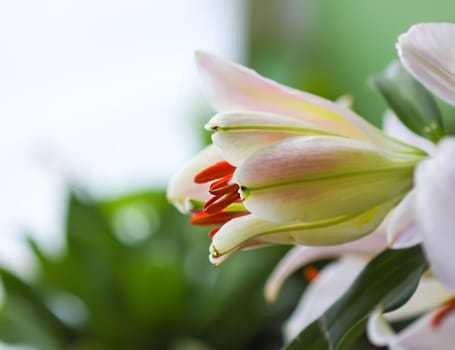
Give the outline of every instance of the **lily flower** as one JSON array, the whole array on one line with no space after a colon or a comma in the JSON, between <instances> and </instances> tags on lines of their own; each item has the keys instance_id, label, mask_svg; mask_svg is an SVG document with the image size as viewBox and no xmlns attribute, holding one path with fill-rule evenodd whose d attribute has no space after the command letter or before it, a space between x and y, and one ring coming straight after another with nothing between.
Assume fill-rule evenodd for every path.
<instances>
[{"instance_id":1,"label":"lily flower","mask_svg":"<svg viewBox=\"0 0 455 350\"><path fill-rule=\"evenodd\" d=\"M265 287L265 297L270 302L274 302L286 278L303 266L308 266L304 271L304 275L310 282L295 310L284 326L284 335L286 342L290 341L312 322L318 318L346 292L371 258L387 247L385 228L385 222L373 233L356 241L339 245L320 247L297 246L290 250L275 268L268 280ZM420 282L415 293L407 303L397 310L386 314L386 319L390 321L403 320L418 316L441 305L453 295L451 291L446 288L433 276L427 273ZM309 265L311 262L325 258L339 258L340 259L326 266L316 274Z\"/></svg>"},{"instance_id":2,"label":"lily flower","mask_svg":"<svg viewBox=\"0 0 455 350\"><path fill-rule=\"evenodd\" d=\"M390 244L396 249L422 243L432 271L436 276L452 293L452 297L448 299L437 308L418 319L398 334L391 328L382 315L381 310L377 310L368 323L368 334L371 341L378 346L387 346L393 350L402 350L424 348L439 350L453 348L455 321L455 273L453 269L454 259L451 249L455 244L455 169L453 162L455 155L455 138L447 137L429 153L433 156L419 164L415 172L415 189L391 215L388 235ZM447 23L424 23L415 25L399 37L397 47L402 64L418 80L435 94L448 103L455 106L455 51L453 45L455 34L455 25Z\"/></svg>"},{"instance_id":3,"label":"lily flower","mask_svg":"<svg viewBox=\"0 0 455 350\"><path fill-rule=\"evenodd\" d=\"M386 215L412 187L412 176L415 165L427 155L424 151L388 136L344 106L313 95L286 87L265 78L246 68L201 52L197 55L200 72L205 81L214 106L218 113L207 123L206 128L213 131L213 145L204 150L191 161L175 176L168 189L168 198L182 211L192 214L191 224L215 226L209 233L212 238L211 261L217 265L238 249L277 243L316 245L338 244L357 239L374 231Z\"/></svg>"},{"instance_id":4,"label":"lily flower","mask_svg":"<svg viewBox=\"0 0 455 350\"><path fill-rule=\"evenodd\" d=\"M451 255L445 252L450 245L450 227L447 222L454 211L453 203L454 190L450 188L448 178L453 178L453 170L450 170L451 160L455 154L455 146L452 139L445 139L437 146L415 134L405 127L393 113L387 112L384 119L384 132L408 143L418 146L432 156L417 166L415 177L415 187L389 215L385 224L389 245L396 249L412 246L423 242L426 254L430 261L432 270L423 277L415 293L405 306L384 316L379 309L369 318L367 330L368 337L372 343L378 346L386 346L392 350L404 350L427 349L443 350L453 347L453 327L455 327L455 307L454 290L450 278L445 277L447 273L451 274ZM402 331L397 334L388 322L418 316L422 316ZM446 222L445 230L440 218L436 214L442 216ZM423 222L434 226L430 228L425 228ZM441 202L441 196L445 196L445 201ZM439 271L439 266L442 266L443 272Z\"/></svg>"},{"instance_id":5,"label":"lily flower","mask_svg":"<svg viewBox=\"0 0 455 350\"><path fill-rule=\"evenodd\" d=\"M375 345L380 346L386 346L391 350L410 350L421 349L444 350L453 348L454 335L453 331L455 328L455 313L451 312L455 304L455 299L451 298L442 303L439 308L430 312L419 318L403 330L397 334L390 326L383 315L381 310L377 310L369 319L367 325L367 332L369 340ZM432 298L432 294L428 294L426 298Z\"/></svg>"},{"instance_id":6,"label":"lily flower","mask_svg":"<svg viewBox=\"0 0 455 350\"><path fill-rule=\"evenodd\" d=\"M346 292L371 258L388 246L387 233L392 228L401 230L400 245L409 246L421 242L411 234L407 241L405 232L415 230L413 213L409 213L410 204L416 199L414 189L391 212L375 232L358 240L338 245L316 247L310 246L295 246L280 262L270 276L265 287L265 296L267 301L272 302L276 300L280 289L288 277L303 266L308 266L311 262L327 258L338 258L340 259L326 266L316 274L310 266L304 270L305 277L311 281L294 312L284 325L283 331L286 342L290 341L312 322L318 318ZM437 344L445 344L446 347L433 347L437 349L448 349L447 343L443 343L443 338L449 334L441 335L448 328L443 314L449 312L452 304L453 292L441 283L431 272L426 272L411 299L399 309L384 315L378 311L370 318L368 330L372 342L379 346L389 345L392 350L416 349L421 337L420 331L429 333L432 342L436 334L439 338ZM427 140L415 134L405 127L393 113L389 111L385 113L383 129L389 135L425 150L429 154L435 154L437 147ZM428 312L432 316L417 324L417 328L413 328L403 334L394 334L387 321L398 321L416 317ZM307 269L312 273L308 277ZM443 320L445 325L439 328ZM412 345L404 347L408 343Z\"/></svg>"},{"instance_id":7,"label":"lily flower","mask_svg":"<svg viewBox=\"0 0 455 350\"><path fill-rule=\"evenodd\" d=\"M426 254L434 272L446 286L455 291L455 275L453 254L449 248L455 245L455 215L455 169L453 162L455 155L455 141L454 137L448 137L439 144L433 157L421 163L417 168L415 174L415 193L411 199L404 203L401 212L396 212L395 222L406 221L407 225L395 226L390 229L389 235L392 246L396 248L421 242L423 241ZM426 23L414 25L398 38L397 48L403 65L423 84L440 97L449 103L455 106L455 51L453 45L453 41L455 37L455 24L443 23Z\"/></svg>"}]
</instances>

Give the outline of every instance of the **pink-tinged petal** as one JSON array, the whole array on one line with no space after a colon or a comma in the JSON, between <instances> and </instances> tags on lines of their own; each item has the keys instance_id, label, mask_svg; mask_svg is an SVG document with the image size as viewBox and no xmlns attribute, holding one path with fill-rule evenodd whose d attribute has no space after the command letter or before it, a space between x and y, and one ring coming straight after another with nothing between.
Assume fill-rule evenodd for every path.
<instances>
[{"instance_id":1,"label":"pink-tinged petal","mask_svg":"<svg viewBox=\"0 0 455 350\"><path fill-rule=\"evenodd\" d=\"M222 226L213 238L210 250L214 259L218 258L240 248L250 247L252 244L256 245L260 243L265 244L294 244L318 246L325 245L334 245L356 240L374 231L381 223L387 213L394 204L386 203L385 204L362 213L344 217L338 217L334 219L308 223L275 223L261 219L252 214L231 220Z\"/></svg>"},{"instance_id":2,"label":"pink-tinged petal","mask_svg":"<svg viewBox=\"0 0 455 350\"><path fill-rule=\"evenodd\" d=\"M302 330L312 322L319 317L337 300L345 293L366 264L366 260L350 258L344 258L336 262L331 264L323 269L318 276L308 287L305 292L296 309L284 326L284 337L287 342L291 341Z\"/></svg>"},{"instance_id":3,"label":"pink-tinged petal","mask_svg":"<svg viewBox=\"0 0 455 350\"><path fill-rule=\"evenodd\" d=\"M424 247L432 269L438 278L450 289L455 290L455 256L454 252L455 242L455 167L454 163L455 155L455 138L447 138L441 142L437 153L435 157L424 161L418 166L415 177L416 187L417 226L422 233L424 240Z\"/></svg>"},{"instance_id":4,"label":"pink-tinged petal","mask_svg":"<svg viewBox=\"0 0 455 350\"><path fill-rule=\"evenodd\" d=\"M212 137L214 143L222 150L226 160L235 165L238 166L256 151L278 141L297 136L308 135L324 135L331 134L306 121L286 116L260 112L225 112L216 114L206 125L207 129L215 131Z\"/></svg>"},{"instance_id":5,"label":"pink-tinged petal","mask_svg":"<svg viewBox=\"0 0 455 350\"><path fill-rule=\"evenodd\" d=\"M242 194L246 209L267 220L281 222L298 220L303 221L314 221L351 213L360 212L378 205L399 195L404 195L412 186L412 172L417 159L409 160L397 159L374 146L363 142L340 137L318 136L302 136L275 143L256 152L235 171L235 179L242 187Z\"/></svg>"},{"instance_id":6,"label":"pink-tinged petal","mask_svg":"<svg viewBox=\"0 0 455 350\"><path fill-rule=\"evenodd\" d=\"M422 238L415 226L415 191L413 190L406 195L406 196L388 216L387 239L390 246L394 249L404 249L418 244L422 242Z\"/></svg>"},{"instance_id":7,"label":"pink-tinged petal","mask_svg":"<svg viewBox=\"0 0 455 350\"><path fill-rule=\"evenodd\" d=\"M320 127L302 119L286 116L262 112L222 112L215 115L204 127L208 130L214 131L212 138L213 142L222 150L226 160L232 164L238 166L256 151L272 143L292 137L306 135L323 135L342 136L322 129ZM335 101L338 104L350 108L352 101L352 96L344 95Z\"/></svg>"},{"instance_id":8,"label":"pink-tinged petal","mask_svg":"<svg viewBox=\"0 0 455 350\"><path fill-rule=\"evenodd\" d=\"M386 319L390 321L396 321L408 319L415 317L432 310L438 307L448 300L453 296L453 292L448 289L432 275L425 275L420 281L415 292L409 300L400 308L392 312L385 314Z\"/></svg>"},{"instance_id":9,"label":"pink-tinged petal","mask_svg":"<svg viewBox=\"0 0 455 350\"><path fill-rule=\"evenodd\" d=\"M265 297L268 302L273 302L275 301L282 286L285 281L290 275L303 266L314 261L326 258L333 258L345 255L374 255L386 248L386 242L384 229L380 228L373 233L362 238L351 242L339 245L314 247L310 246L297 246L291 249L275 268L265 284Z\"/></svg>"},{"instance_id":10,"label":"pink-tinged petal","mask_svg":"<svg viewBox=\"0 0 455 350\"><path fill-rule=\"evenodd\" d=\"M199 153L179 170L170 182L167 189L167 199L176 206L181 212L186 213L191 209L189 200L207 201L210 197L207 184L195 184L194 179L195 175L205 168L218 162L224 160L223 156L219 148L214 145L210 145Z\"/></svg>"},{"instance_id":11,"label":"pink-tinged petal","mask_svg":"<svg viewBox=\"0 0 455 350\"><path fill-rule=\"evenodd\" d=\"M413 26L405 33L400 36L398 40L397 47L401 61L410 73L425 86L441 98L450 104L455 105L455 24L445 23L421 23Z\"/></svg>"},{"instance_id":12,"label":"pink-tinged petal","mask_svg":"<svg viewBox=\"0 0 455 350\"><path fill-rule=\"evenodd\" d=\"M424 138L416 134L407 128L397 117L392 111L388 110L385 114L383 120L383 129L386 134L397 139L421 149L428 153L430 155L434 154L436 150L436 145Z\"/></svg>"},{"instance_id":13,"label":"pink-tinged petal","mask_svg":"<svg viewBox=\"0 0 455 350\"><path fill-rule=\"evenodd\" d=\"M197 52L197 61L201 75L206 84L208 93L214 107L218 112L240 111L263 112L287 116L303 120L329 132L340 134L344 136L362 140L367 140L383 147L404 152L415 152L413 148L399 143L389 138L379 130L349 109L344 106L320 97L284 86L261 76L254 71L247 68L206 53Z\"/></svg>"}]
</instances>

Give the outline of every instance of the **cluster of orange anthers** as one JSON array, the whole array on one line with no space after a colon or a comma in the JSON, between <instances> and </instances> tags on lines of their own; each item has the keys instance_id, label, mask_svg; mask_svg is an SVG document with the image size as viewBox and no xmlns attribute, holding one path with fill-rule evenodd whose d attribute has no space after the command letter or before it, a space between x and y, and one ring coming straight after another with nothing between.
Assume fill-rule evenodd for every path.
<instances>
[{"instance_id":1,"label":"cluster of orange anthers","mask_svg":"<svg viewBox=\"0 0 455 350\"><path fill-rule=\"evenodd\" d=\"M233 203L242 201L239 191L240 189L239 185L232 181L233 175L236 168L227 162L223 161L214 164L204 169L194 177L194 182L199 184L210 183L208 191L212 196L204 205L201 210L197 210L193 211L193 215L190 220L191 224L196 225L202 225L207 226L220 225L209 232L209 236L213 237L223 224L234 218L250 214L246 209L238 210L225 210L229 205Z\"/></svg>"},{"instance_id":2,"label":"cluster of orange anthers","mask_svg":"<svg viewBox=\"0 0 455 350\"><path fill-rule=\"evenodd\" d=\"M451 312L455 310L455 297L454 297L445 302L444 304L440 310L432 317L431 321L431 325L435 328L437 328L441 323L446 316Z\"/></svg>"}]
</instances>

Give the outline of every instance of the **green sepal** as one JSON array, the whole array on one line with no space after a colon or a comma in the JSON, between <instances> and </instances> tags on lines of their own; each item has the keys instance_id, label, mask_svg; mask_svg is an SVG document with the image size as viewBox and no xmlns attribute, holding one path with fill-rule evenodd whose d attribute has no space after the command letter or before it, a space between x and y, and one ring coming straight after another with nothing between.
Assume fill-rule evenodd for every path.
<instances>
[{"instance_id":1,"label":"green sepal","mask_svg":"<svg viewBox=\"0 0 455 350\"><path fill-rule=\"evenodd\" d=\"M398 61L393 61L386 69L383 74L371 77L370 82L382 95L390 107L402 122L412 131L436 143L446 135L441 114L437 105L429 92L416 80L408 73Z\"/></svg>"}]
</instances>

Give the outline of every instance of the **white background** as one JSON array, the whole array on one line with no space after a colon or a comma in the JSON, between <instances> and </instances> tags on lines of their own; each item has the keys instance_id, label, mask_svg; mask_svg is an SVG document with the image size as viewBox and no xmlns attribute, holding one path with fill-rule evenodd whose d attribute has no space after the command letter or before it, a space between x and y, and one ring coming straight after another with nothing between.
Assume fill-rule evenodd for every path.
<instances>
[{"instance_id":1,"label":"white background","mask_svg":"<svg viewBox=\"0 0 455 350\"><path fill-rule=\"evenodd\" d=\"M75 182L97 197L106 197L157 186L164 187L171 174L197 151L192 118L198 103L204 103L203 94L198 83L193 54L196 49L206 50L238 61L242 60L244 29L242 0L134 0L124 1L102 0L53 1L11 0L0 3L0 263L25 274L31 270L32 263L23 243L23 233L31 234L50 249L60 246L64 203L68 182Z\"/></svg>"}]
</instances>

